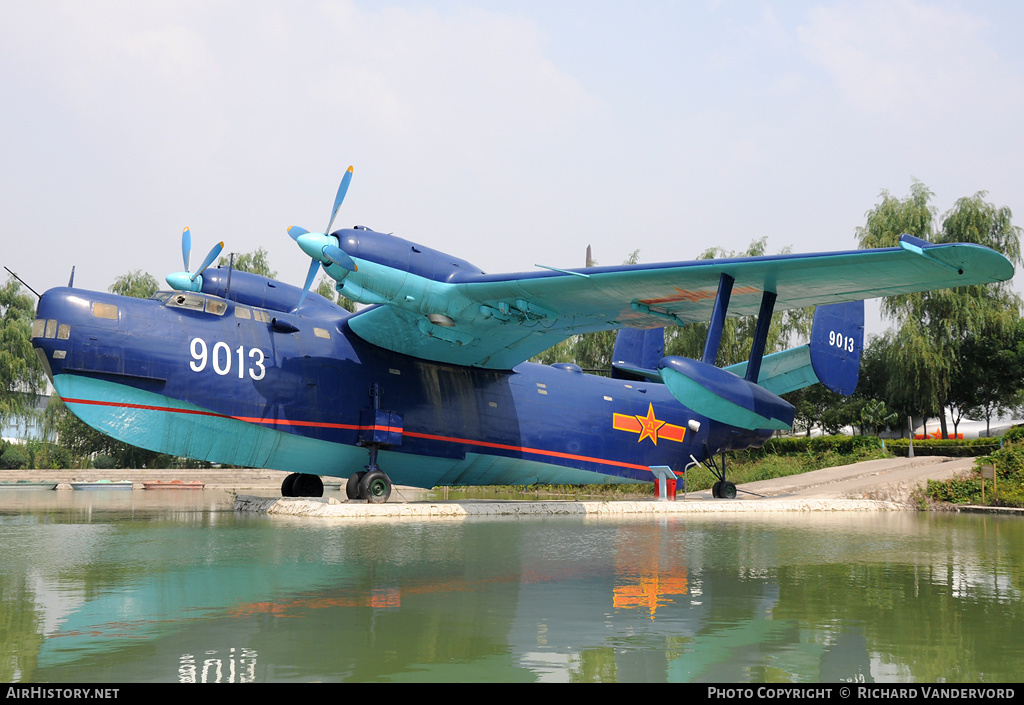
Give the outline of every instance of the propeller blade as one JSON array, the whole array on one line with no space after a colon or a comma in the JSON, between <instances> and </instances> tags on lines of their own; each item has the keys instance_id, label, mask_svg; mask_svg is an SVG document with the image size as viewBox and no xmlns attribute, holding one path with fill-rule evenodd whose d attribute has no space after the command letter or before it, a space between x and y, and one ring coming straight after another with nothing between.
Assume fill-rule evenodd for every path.
<instances>
[{"instance_id":1,"label":"propeller blade","mask_svg":"<svg viewBox=\"0 0 1024 705\"><path fill-rule=\"evenodd\" d=\"M220 242L213 247L200 267L195 273L191 275L190 280L195 281L197 277L201 275L203 271L210 266L223 249L224 243Z\"/></svg>"},{"instance_id":2,"label":"propeller blade","mask_svg":"<svg viewBox=\"0 0 1024 705\"><path fill-rule=\"evenodd\" d=\"M304 301L318 271L320 266L320 262L312 258L311 262L304 285L303 291L296 309L296 312L300 308Z\"/></svg>"},{"instance_id":3,"label":"propeller blade","mask_svg":"<svg viewBox=\"0 0 1024 705\"><path fill-rule=\"evenodd\" d=\"M288 234L292 239L297 241L298 237L309 232L305 229L301 227L297 226L292 226L287 229Z\"/></svg>"},{"instance_id":4,"label":"propeller blade","mask_svg":"<svg viewBox=\"0 0 1024 705\"><path fill-rule=\"evenodd\" d=\"M350 256L338 247L329 245L323 248L323 255L333 263L351 272L357 271L357 266Z\"/></svg>"},{"instance_id":5,"label":"propeller blade","mask_svg":"<svg viewBox=\"0 0 1024 705\"><path fill-rule=\"evenodd\" d=\"M191 236L189 227L185 227L182 234L182 252L185 272L189 270L189 266L191 243Z\"/></svg>"},{"instance_id":6,"label":"propeller blade","mask_svg":"<svg viewBox=\"0 0 1024 705\"><path fill-rule=\"evenodd\" d=\"M344 199L353 175L353 168L351 165L344 175L338 190L332 211L331 217L327 227L323 233L330 234L330 229L333 223L337 213Z\"/></svg>"}]
</instances>

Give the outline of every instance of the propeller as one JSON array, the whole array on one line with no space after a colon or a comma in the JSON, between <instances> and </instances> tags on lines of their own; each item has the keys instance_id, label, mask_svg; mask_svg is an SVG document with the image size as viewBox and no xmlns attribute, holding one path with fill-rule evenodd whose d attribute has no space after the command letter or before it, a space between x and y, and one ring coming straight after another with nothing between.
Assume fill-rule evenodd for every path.
<instances>
[{"instance_id":1,"label":"propeller","mask_svg":"<svg viewBox=\"0 0 1024 705\"><path fill-rule=\"evenodd\" d=\"M202 287L202 280L201 275L213 262L223 249L224 243L219 241L210 251L199 268L193 273L189 271L191 244L191 236L190 229L185 227L182 234L182 254L185 271L177 272L167 275L166 280L169 286L176 290L183 291L200 291Z\"/></svg>"},{"instance_id":2,"label":"propeller","mask_svg":"<svg viewBox=\"0 0 1024 705\"><path fill-rule=\"evenodd\" d=\"M353 173L353 167L350 165L343 177L336 196L328 224L323 233L312 233L299 226L291 226L287 231L289 235L311 259L301 296L296 311L301 307L309 291L321 265L325 267L334 264L350 272L357 272L357 266L350 256L341 249L339 240L336 236L328 234L347 192Z\"/></svg>"}]
</instances>

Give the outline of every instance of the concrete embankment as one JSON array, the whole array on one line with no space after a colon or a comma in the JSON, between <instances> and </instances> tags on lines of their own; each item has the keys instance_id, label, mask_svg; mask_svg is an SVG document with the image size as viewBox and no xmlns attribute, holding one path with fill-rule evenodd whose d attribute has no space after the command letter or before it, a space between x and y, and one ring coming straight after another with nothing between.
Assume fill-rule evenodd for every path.
<instances>
[{"instance_id":1,"label":"concrete embankment","mask_svg":"<svg viewBox=\"0 0 1024 705\"><path fill-rule=\"evenodd\" d=\"M236 498L235 509L241 511L291 516L329 517L354 519L393 518L464 518L468 517L596 515L609 516L656 516L686 514L833 511L897 511L911 509L907 504L874 500L813 499L678 501L477 501L421 502L374 504L358 501L340 502L336 499L269 498L240 495Z\"/></svg>"}]
</instances>

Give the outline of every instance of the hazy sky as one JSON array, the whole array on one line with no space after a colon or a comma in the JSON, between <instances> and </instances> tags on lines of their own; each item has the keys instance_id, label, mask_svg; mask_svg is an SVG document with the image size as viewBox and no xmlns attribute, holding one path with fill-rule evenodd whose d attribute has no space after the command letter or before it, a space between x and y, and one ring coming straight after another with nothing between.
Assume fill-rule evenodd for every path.
<instances>
[{"instance_id":1,"label":"hazy sky","mask_svg":"<svg viewBox=\"0 0 1024 705\"><path fill-rule=\"evenodd\" d=\"M1009 206L1024 225L1024 55L1024 2L771 2L736 0L675 2L327 1L0 1L0 212L3 216L0 260L39 290L65 284L74 264L77 286L105 290L117 275L140 268L159 278L181 268L181 228L192 227L194 266L218 239L238 253L265 247L280 278L300 286L309 262L284 232L293 223L316 231L326 226L337 183L350 163L356 172L336 226L362 224L446 251L491 272L582 266L588 243L600 264L618 264L636 248L645 262L692 259L711 245L737 251L767 235L769 252L853 249L856 229L883 189L903 197L916 177L933 191L940 216L959 198L986 189L993 204Z\"/></svg>"}]
</instances>

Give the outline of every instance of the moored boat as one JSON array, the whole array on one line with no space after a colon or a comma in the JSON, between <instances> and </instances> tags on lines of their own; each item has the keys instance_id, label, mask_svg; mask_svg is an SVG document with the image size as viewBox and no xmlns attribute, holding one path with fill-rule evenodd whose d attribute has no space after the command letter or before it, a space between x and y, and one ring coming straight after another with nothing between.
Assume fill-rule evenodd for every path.
<instances>
[{"instance_id":1,"label":"moored boat","mask_svg":"<svg viewBox=\"0 0 1024 705\"><path fill-rule=\"evenodd\" d=\"M201 481L190 481L173 480L169 481L151 481L143 482L143 486L145 490L160 489L176 489L201 490L205 488L205 483Z\"/></svg>"},{"instance_id":2,"label":"moored boat","mask_svg":"<svg viewBox=\"0 0 1024 705\"><path fill-rule=\"evenodd\" d=\"M41 481L20 480L16 481L8 481L0 482L0 489L31 489L52 490L56 489L58 483L51 481Z\"/></svg>"},{"instance_id":3,"label":"moored boat","mask_svg":"<svg viewBox=\"0 0 1024 705\"><path fill-rule=\"evenodd\" d=\"M105 479L94 481L72 481L70 484L74 490L130 490L134 487L131 480L123 480L113 481Z\"/></svg>"}]
</instances>

